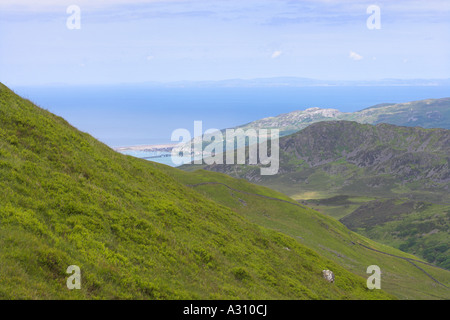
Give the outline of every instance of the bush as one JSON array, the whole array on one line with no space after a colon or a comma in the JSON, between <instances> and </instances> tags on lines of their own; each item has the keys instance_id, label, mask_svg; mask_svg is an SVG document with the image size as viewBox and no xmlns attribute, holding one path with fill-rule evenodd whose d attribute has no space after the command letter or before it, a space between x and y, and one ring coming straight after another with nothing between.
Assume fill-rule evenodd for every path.
<instances>
[{"instance_id":1,"label":"bush","mask_svg":"<svg viewBox=\"0 0 450 320\"><path fill-rule=\"evenodd\" d=\"M250 279L251 277L247 270L245 268L241 267L236 267L232 269L231 272L237 280L243 281L246 280Z\"/></svg>"}]
</instances>

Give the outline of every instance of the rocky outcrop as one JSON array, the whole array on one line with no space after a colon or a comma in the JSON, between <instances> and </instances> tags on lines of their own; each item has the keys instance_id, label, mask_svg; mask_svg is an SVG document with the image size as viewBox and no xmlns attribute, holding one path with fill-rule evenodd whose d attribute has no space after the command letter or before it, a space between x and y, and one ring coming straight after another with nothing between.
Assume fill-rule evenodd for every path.
<instances>
[{"instance_id":1,"label":"rocky outcrop","mask_svg":"<svg viewBox=\"0 0 450 320\"><path fill-rule=\"evenodd\" d=\"M335 279L334 273L332 271L328 270L323 270L322 273L323 276L325 280L326 280L331 283L334 283Z\"/></svg>"}]
</instances>

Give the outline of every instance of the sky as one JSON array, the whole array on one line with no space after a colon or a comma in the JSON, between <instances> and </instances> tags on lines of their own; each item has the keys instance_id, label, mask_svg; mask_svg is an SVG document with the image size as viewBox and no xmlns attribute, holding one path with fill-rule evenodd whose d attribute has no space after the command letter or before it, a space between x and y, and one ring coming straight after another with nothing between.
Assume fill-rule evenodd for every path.
<instances>
[{"instance_id":1,"label":"sky","mask_svg":"<svg viewBox=\"0 0 450 320\"><path fill-rule=\"evenodd\" d=\"M0 0L0 81L11 86L62 84L72 85L133 83L155 81L159 82L240 79L289 76L329 80L374 80L388 78L410 79L415 78L450 78L450 0L411 1L401 0L380 1L372 0L339 1L331 0L298 1L292 0L163 0L159 1L133 0ZM373 4L379 8L379 20L371 20L375 11L367 11ZM79 20L73 18L76 11L67 10L71 4L79 8ZM379 23L376 28L368 28L368 20Z\"/></svg>"}]
</instances>

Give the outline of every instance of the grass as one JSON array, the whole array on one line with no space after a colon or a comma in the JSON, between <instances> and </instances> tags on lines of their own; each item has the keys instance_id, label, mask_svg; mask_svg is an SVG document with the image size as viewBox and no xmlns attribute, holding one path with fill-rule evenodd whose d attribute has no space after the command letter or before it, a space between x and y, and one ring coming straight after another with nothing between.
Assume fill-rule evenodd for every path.
<instances>
[{"instance_id":1,"label":"grass","mask_svg":"<svg viewBox=\"0 0 450 320\"><path fill-rule=\"evenodd\" d=\"M450 269L450 244L448 234L450 219L450 206L405 199L379 199L364 197L335 196L330 198L311 199L300 202L318 211L343 222L346 226L363 235L379 242L387 244L403 251L411 253L448 270Z\"/></svg>"},{"instance_id":2,"label":"grass","mask_svg":"<svg viewBox=\"0 0 450 320\"><path fill-rule=\"evenodd\" d=\"M450 206L398 198L387 199L363 197L335 196L330 198L318 198L300 202L322 213L341 221L353 230L367 237L420 257L443 268L450 269L450 246L448 234L450 220ZM346 201L338 201L344 197Z\"/></svg>"},{"instance_id":3,"label":"grass","mask_svg":"<svg viewBox=\"0 0 450 320\"><path fill-rule=\"evenodd\" d=\"M0 84L0 199L0 299L390 299L395 297L383 290L368 290L361 272L353 272L337 261L317 252L286 232L275 231L272 225L264 225L248 212L237 212L235 200L225 197L227 191L216 187L204 188L216 193L216 198L185 185L188 181L210 181L218 177L200 176L117 153L85 133L78 131L64 120L15 95L12 91ZM65 272L69 264L81 267L82 290L67 290L66 283L68 276ZM254 185L222 175L220 180L243 190L253 190ZM324 280L321 273L323 269L334 270L336 281L333 285ZM248 202L255 210L263 207L266 202L248 198ZM319 217L310 210L305 208L294 214ZM274 194L270 189L258 187L258 192L268 195ZM292 208L281 208L288 214ZM280 227L290 221L279 221ZM290 198L277 193L277 197Z\"/></svg>"},{"instance_id":4,"label":"grass","mask_svg":"<svg viewBox=\"0 0 450 320\"><path fill-rule=\"evenodd\" d=\"M381 251L407 258L420 259L414 256L388 246L373 241L349 230L339 222L316 211L306 207L300 207L282 202L262 198L238 192L229 189L222 185L201 185L194 188L206 197L232 209L254 223L288 235L298 242L313 249L321 255L336 262L347 270L366 278L366 268L373 264L380 266L382 273L382 288L388 292L402 299L450 299L449 289L439 285L407 261L372 251L352 243L361 243ZM220 173L199 170L194 172L167 171L177 180L184 184L193 184L205 181L213 181L222 182L235 189L258 194L264 194L275 198L286 199L286 196L278 192L240 180L235 179ZM448 286L450 282L450 272L438 268L430 267L420 264L430 274Z\"/></svg>"},{"instance_id":5,"label":"grass","mask_svg":"<svg viewBox=\"0 0 450 320\"><path fill-rule=\"evenodd\" d=\"M360 229L358 232L371 238L407 252L410 252L425 259L425 260L447 269L450 269L450 240L448 236L448 231L450 228L450 206L445 206L433 204L426 204L424 203L416 206L412 212L403 215L397 219L382 224Z\"/></svg>"}]
</instances>

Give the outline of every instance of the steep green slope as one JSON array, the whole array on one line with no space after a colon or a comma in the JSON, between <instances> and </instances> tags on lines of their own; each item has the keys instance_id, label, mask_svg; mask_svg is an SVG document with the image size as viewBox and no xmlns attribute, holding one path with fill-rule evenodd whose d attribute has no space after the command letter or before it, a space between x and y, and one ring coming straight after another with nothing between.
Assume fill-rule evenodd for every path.
<instances>
[{"instance_id":1,"label":"steep green slope","mask_svg":"<svg viewBox=\"0 0 450 320\"><path fill-rule=\"evenodd\" d=\"M246 218L227 207L220 205L181 183L149 162L117 153L88 135L73 128L67 122L21 98L0 83L0 299L170 299L191 298L218 299L227 298L250 299L376 299L392 297L383 291L366 289L365 279L350 272L335 262L321 256L292 238L249 222ZM66 285L68 265L76 265L81 268L82 290L68 290ZM334 270L337 281L333 284L324 280L321 274L322 269Z\"/></svg>"},{"instance_id":2,"label":"steep green slope","mask_svg":"<svg viewBox=\"0 0 450 320\"><path fill-rule=\"evenodd\" d=\"M181 182L200 192L211 199L231 208L257 224L282 232L294 238L300 243L306 245L322 255L335 261L351 272L367 277L366 270L369 265L378 265L382 271L382 289L403 299L434 299L439 298L446 299L450 298L450 272L424 263L417 262L418 258L395 249L382 245L350 231L339 222L302 205L280 193L264 187L252 184L242 179L235 179L223 174L202 170L198 170L190 173L170 170L160 164L154 164Z\"/></svg>"}]
</instances>

